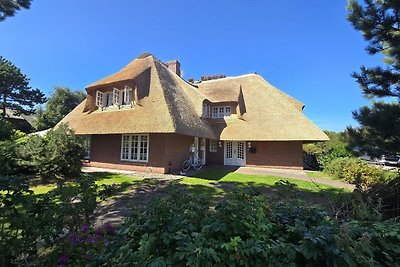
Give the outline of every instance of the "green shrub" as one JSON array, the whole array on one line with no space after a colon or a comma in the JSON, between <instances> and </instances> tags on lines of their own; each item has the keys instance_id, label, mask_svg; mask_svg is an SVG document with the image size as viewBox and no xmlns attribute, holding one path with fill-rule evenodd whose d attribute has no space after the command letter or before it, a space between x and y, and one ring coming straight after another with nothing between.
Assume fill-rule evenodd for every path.
<instances>
[{"instance_id":1,"label":"green shrub","mask_svg":"<svg viewBox=\"0 0 400 267\"><path fill-rule=\"evenodd\" d=\"M0 141L12 139L11 138L13 130L12 125L8 122L0 118Z\"/></svg>"},{"instance_id":2,"label":"green shrub","mask_svg":"<svg viewBox=\"0 0 400 267\"><path fill-rule=\"evenodd\" d=\"M170 197L154 199L148 206L134 207L132 214L118 233L117 237L104 250L100 251L87 262L88 266L378 266L393 266L400 261L400 224L391 222L360 222L356 221L340 222L319 209L302 202L270 200L261 195L239 192L228 194L226 200L220 202L215 206L207 199L197 195L190 195L183 191L177 191Z\"/></svg>"},{"instance_id":3,"label":"green shrub","mask_svg":"<svg viewBox=\"0 0 400 267\"><path fill-rule=\"evenodd\" d=\"M0 141L0 176L13 174L18 171L16 170L18 169L17 162L16 145L14 141L8 140L6 141Z\"/></svg>"},{"instance_id":4,"label":"green shrub","mask_svg":"<svg viewBox=\"0 0 400 267\"><path fill-rule=\"evenodd\" d=\"M384 181L386 175L384 170L378 167L372 166L361 160L356 158L350 158L347 157L343 158L338 158L333 160L328 164L326 166L324 170L327 173L343 180L350 183L359 185L363 188L367 188L376 183L380 183Z\"/></svg>"},{"instance_id":5,"label":"green shrub","mask_svg":"<svg viewBox=\"0 0 400 267\"><path fill-rule=\"evenodd\" d=\"M20 163L22 169L29 171L45 179L51 179L63 177L76 177L80 172L82 164L81 159L85 153L83 139L75 135L72 130L65 125L61 125L54 130L49 131L44 137L36 135L30 136L21 142L24 144L20 146L19 153L21 158Z\"/></svg>"},{"instance_id":6,"label":"green shrub","mask_svg":"<svg viewBox=\"0 0 400 267\"><path fill-rule=\"evenodd\" d=\"M20 177L0 177L0 266L57 266L56 261L51 254L40 257L38 250L39 246L44 251L50 251L56 249L59 251L63 249L63 237L67 232L71 235L79 232L82 226L89 224L89 216L92 215L96 205L97 191L97 187L93 179L87 175L82 175L71 184L64 184L45 194L39 195L33 195L33 193L29 188L28 180Z\"/></svg>"}]
</instances>

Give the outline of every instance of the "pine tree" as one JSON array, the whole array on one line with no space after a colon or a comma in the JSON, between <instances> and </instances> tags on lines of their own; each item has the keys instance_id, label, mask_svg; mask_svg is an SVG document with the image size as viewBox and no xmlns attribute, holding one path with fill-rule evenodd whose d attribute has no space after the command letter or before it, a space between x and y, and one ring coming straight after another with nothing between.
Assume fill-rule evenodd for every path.
<instances>
[{"instance_id":1,"label":"pine tree","mask_svg":"<svg viewBox=\"0 0 400 267\"><path fill-rule=\"evenodd\" d=\"M1 0L0 3L0 21L6 20L5 19L6 17L10 17L15 15L16 12L22 8L29 9L32 1L33 0Z\"/></svg>"},{"instance_id":2,"label":"pine tree","mask_svg":"<svg viewBox=\"0 0 400 267\"><path fill-rule=\"evenodd\" d=\"M349 15L348 19L355 29L362 32L364 37L370 44L365 48L369 54L374 55L380 53L384 55L384 59L385 67L380 66L370 67L361 66L361 72L352 74L360 86L364 94L368 98L392 98L393 102L389 103L381 102L373 102L372 107L364 106L358 111L353 111L353 117L359 122L360 126L356 128L350 127L347 130L352 148L357 150L361 153L366 153L372 156L378 156L384 154L394 154L400 152L400 37L400 0L365 0L362 5L355 0L350 0L348 6Z\"/></svg>"},{"instance_id":3,"label":"pine tree","mask_svg":"<svg viewBox=\"0 0 400 267\"><path fill-rule=\"evenodd\" d=\"M20 114L24 114L28 115L34 113L34 106L37 104L41 104L45 101L44 94L38 89L32 89L29 85L29 79L22 73L20 69L11 62L7 60L0 56L0 112L1 118L5 119L6 113L6 108L12 109L15 113Z\"/></svg>"}]
</instances>

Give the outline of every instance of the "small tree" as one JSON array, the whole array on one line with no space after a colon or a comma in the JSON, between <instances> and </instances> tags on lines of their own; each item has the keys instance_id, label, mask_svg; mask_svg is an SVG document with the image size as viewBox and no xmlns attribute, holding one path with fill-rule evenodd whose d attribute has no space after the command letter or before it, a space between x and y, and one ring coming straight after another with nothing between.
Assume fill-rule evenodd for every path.
<instances>
[{"instance_id":1,"label":"small tree","mask_svg":"<svg viewBox=\"0 0 400 267\"><path fill-rule=\"evenodd\" d=\"M22 8L29 9L32 1L33 0L1 0L0 3L0 21L6 20L5 19L6 17L10 17L15 15L16 12Z\"/></svg>"},{"instance_id":2,"label":"small tree","mask_svg":"<svg viewBox=\"0 0 400 267\"><path fill-rule=\"evenodd\" d=\"M0 106L1 118L5 119L6 113L6 108L11 108L14 112L28 115L34 112L34 106L37 104L41 104L45 101L44 94L38 89L32 89L29 85L29 79L22 73L20 69L16 67L13 63L7 60L0 56Z\"/></svg>"},{"instance_id":3,"label":"small tree","mask_svg":"<svg viewBox=\"0 0 400 267\"><path fill-rule=\"evenodd\" d=\"M86 98L85 94L81 91L71 91L68 87L56 86L51 96L48 100L46 104L45 109L39 108L37 111L37 119L36 126L37 130L42 130L54 127L60 120L70 112Z\"/></svg>"},{"instance_id":4,"label":"small tree","mask_svg":"<svg viewBox=\"0 0 400 267\"><path fill-rule=\"evenodd\" d=\"M48 132L44 137L36 135L29 137L24 145L20 147L19 154L22 160L20 162L22 169L28 170L45 179L64 178L73 178L78 176L82 166L81 159L85 152L83 141L83 139L75 135L73 131L64 124L62 124L55 129Z\"/></svg>"}]
</instances>

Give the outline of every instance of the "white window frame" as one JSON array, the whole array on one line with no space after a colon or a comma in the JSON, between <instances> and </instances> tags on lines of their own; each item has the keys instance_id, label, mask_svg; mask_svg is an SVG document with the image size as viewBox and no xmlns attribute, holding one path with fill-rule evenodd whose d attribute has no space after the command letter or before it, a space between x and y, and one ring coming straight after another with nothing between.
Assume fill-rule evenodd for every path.
<instances>
[{"instance_id":1,"label":"white window frame","mask_svg":"<svg viewBox=\"0 0 400 267\"><path fill-rule=\"evenodd\" d=\"M148 162L149 158L149 142L150 144L149 134L122 134L121 139L121 150L120 159L121 161L136 162ZM143 137L146 137L146 143L147 141L146 150L146 159L144 160L140 160L140 156L141 154L140 152L142 140ZM138 151L136 158L132 159L132 149L134 149L133 142L133 137L138 137L137 141L138 145L137 147ZM124 154L124 137L128 137L128 152L127 150L128 155L127 158L123 158Z\"/></svg>"},{"instance_id":2,"label":"white window frame","mask_svg":"<svg viewBox=\"0 0 400 267\"><path fill-rule=\"evenodd\" d=\"M203 106L203 117L206 118L210 118L211 116L211 107L206 103L204 103Z\"/></svg>"},{"instance_id":3,"label":"white window frame","mask_svg":"<svg viewBox=\"0 0 400 267\"><path fill-rule=\"evenodd\" d=\"M218 142L219 141L210 139L209 148L209 152L217 152L218 150Z\"/></svg>"},{"instance_id":4,"label":"white window frame","mask_svg":"<svg viewBox=\"0 0 400 267\"><path fill-rule=\"evenodd\" d=\"M96 91L96 106L101 107L103 107L103 101L104 97L103 96L103 92L99 91Z\"/></svg>"},{"instance_id":5,"label":"white window frame","mask_svg":"<svg viewBox=\"0 0 400 267\"><path fill-rule=\"evenodd\" d=\"M111 92L106 92L108 93L104 93L106 97L105 96L106 105L105 105L106 107L114 105L113 104L113 100L112 98L113 96ZM104 98L104 95L103 96Z\"/></svg>"},{"instance_id":6,"label":"white window frame","mask_svg":"<svg viewBox=\"0 0 400 267\"><path fill-rule=\"evenodd\" d=\"M121 98L120 96L121 94L120 90L114 87L113 90L113 104L116 105L120 105L121 103Z\"/></svg>"},{"instance_id":7,"label":"white window frame","mask_svg":"<svg viewBox=\"0 0 400 267\"><path fill-rule=\"evenodd\" d=\"M212 108L212 118L222 118L227 117L231 115L231 106L216 106Z\"/></svg>"},{"instance_id":8,"label":"white window frame","mask_svg":"<svg viewBox=\"0 0 400 267\"><path fill-rule=\"evenodd\" d=\"M85 135L83 136L84 140L84 144L85 152L84 159L90 159L91 143L91 135Z\"/></svg>"},{"instance_id":9,"label":"white window frame","mask_svg":"<svg viewBox=\"0 0 400 267\"><path fill-rule=\"evenodd\" d=\"M124 95L123 100L123 104L125 105L129 105L131 104L133 100L132 93L133 91L131 87L125 86L123 93Z\"/></svg>"}]
</instances>

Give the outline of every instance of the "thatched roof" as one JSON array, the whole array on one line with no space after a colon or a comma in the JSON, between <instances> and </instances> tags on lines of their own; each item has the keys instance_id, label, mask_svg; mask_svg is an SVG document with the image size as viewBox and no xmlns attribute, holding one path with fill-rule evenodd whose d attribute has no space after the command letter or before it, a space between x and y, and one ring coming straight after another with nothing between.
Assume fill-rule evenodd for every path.
<instances>
[{"instance_id":1,"label":"thatched roof","mask_svg":"<svg viewBox=\"0 0 400 267\"><path fill-rule=\"evenodd\" d=\"M194 136L225 140L260 140L269 141L276 140L321 141L328 140L328 137L309 120L302 113L303 104L267 83L263 78L255 74L204 81L195 85L188 83L171 71L162 63L150 54L143 54L119 71L86 87L88 98L63 119L60 123L67 123L79 134L110 134L133 133L176 133ZM110 89L114 86L123 86L124 82L136 84L138 93L141 97L140 104L131 109L97 110L92 109L96 90ZM230 117L225 119L225 123L216 123L209 119L201 119L204 100L212 102L238 102L240 111L240 118Z\"/></svg>"},{"instance_id":2,"label":"thatched roof","mask_svg":"<svg viewBox=\"0 0 400 267\"><path fill-rule=\"evenodd\" d=\"M144 96L140 100L140 104L131 109L125 109L109 111L85 111L89 97L62 120L60 123L68 123L70 127L74 129L77 134L109 134L132 133L176 133L202 137L217 138L212 131L207 122L201 119L202 111L202 103L205 98L196 88L190 85L168 69L164 64L151 55L135 59L120 71L88 86L86 89L89 95L96 88L100 89L114 86L117 82L124 81L132 81L138 85L138 94Z\"/></svg>"},{"instance_id":3,"label":"thatched roof","mask_svg":"<svg viewBox=\"0 0 400 267\"><path fill-rule=\"evenodd\" d=\"M249 74L236 77L230 77L202 82L197 85L200 91L213 102L232 100L242 91L246 112L238 119L229 117L225 119L225 123L214 128L219 127L220 135L220 140L277 141L290 141L294 140L303 141L320 141L329 140L327 136L302 113L303 104L274 87L267 82L260 76L256 74Z\"/></svg>"}]
</instances>

